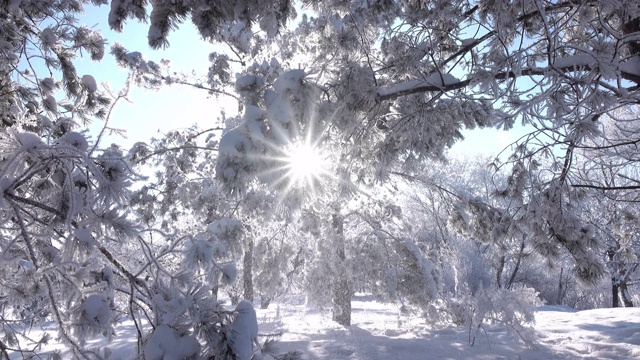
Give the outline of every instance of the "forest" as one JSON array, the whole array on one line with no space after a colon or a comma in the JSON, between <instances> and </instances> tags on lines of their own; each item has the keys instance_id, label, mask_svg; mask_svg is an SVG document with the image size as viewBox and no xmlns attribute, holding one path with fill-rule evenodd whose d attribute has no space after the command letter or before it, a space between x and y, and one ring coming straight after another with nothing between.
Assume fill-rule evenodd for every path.
<instances>
[{"instance_id":1,"label":"forest","mask_svg":"<svg viewBox=\"0 0 640 360\"><path fill-rule=\"evenodd\" d=\"M635 0L254 0L0 0L0 358L112 359L109 347L90 345L93 338L112 340L120 323L130 321L133 359L305 359L302 349L278 350L278 336L258 335L256 310L280 311L281 302L301 296L307 306L326 310L337 327L350 328L357 298L395 305L425 326L466 328L469 346L487 333L484 325L498 324L522 344L534 344L531 325L541 305L583 310L637 306L640 301L640 150L640 4ZM171 124L171 130L128 144L112 124L136 88L152 103L167 88L202 92L208 96L203 119L127 119L123 121ZM193 46L211 48L206 68L183 71L175 60L158 57L158 51L171 48L170 37L194 26ZM104 71L85 73L84 60L127 73L124 86L113 90ZM516 139L496 154L486 155L481 148L497 142L477 129L496 129ZM31 340L26 329L53 323L55 334ZM108 40L112 33L145 40L144 49ZM62 344L65 350L43 351L49 341ZM126 32L133 23L144 26L145 34ZM465 143L462 156L451 155L451 147ZM193 105L176 100L168 106L183 110ZM102 14L87 24L85 13Z\"/></svg>"}]
</instances>

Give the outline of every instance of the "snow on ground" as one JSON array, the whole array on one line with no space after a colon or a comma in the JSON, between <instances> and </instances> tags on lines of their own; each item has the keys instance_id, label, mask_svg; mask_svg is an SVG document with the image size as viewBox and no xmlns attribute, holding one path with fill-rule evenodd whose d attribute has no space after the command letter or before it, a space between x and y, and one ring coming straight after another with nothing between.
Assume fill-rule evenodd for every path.
<instances>
[{"instance_id":1,"label":"snow on ground","mask_svg":"<svg viewBox=\"0 0 640 360\"><path fill-rule=\"evenodd\" d=\"M640 308L603 309L576 311L566 307L542 306L536 313L537 346L528 348L508 335L503 325L484 326L473 346L469 345L467 327L436 329L430 327L418 315L402 314L398 305L380 303L365 295L358 295L353 298L352 327L345 328L331 321L331 309L319 310L305 306L304 299L295 299L272 304L267 310L256 309L261 334L279 334L279 347L282 351L291 350L302 350L306 359L356 360L397 359L407 360L418 359L587 359L640 359ZM116 336L109 346L113 352L110 359L127 359L135 348L135 333L131 320L116 327ZM42 330L33 328L28 335L36 340L42 336ZM90 344L102 347L106 345L105 341L93 340ZM51 344L41 350L51 350L60 346ZM43 328L55 336L55 330L50 326ZM20 359L19 354L13 354L12 359Z\"/></svg>"},{"instance_id":2,"label":"snow on ground","mask_svg":"<svg viewBox=\"0 0 640 360\"><path fill-rule=\"evenodd\" d=\"M307 359L359 359L545 359L640 359L640 308L600 309L577 312L565 307L542 307L536 314L536 331L538 335L538 345L531 350L507 334L504 326L484 326L473 346L469 345L469 329L465 327L440 329L433 329L417 316L402 315L398 306L377 303L367 296L355 296L353 302L352 327L344 328L331 321L331 311L307 310L304 305L288 304L279 304L268 310L257 310L261 333L273 333L282 332L280 346L282 350L297 349L304 351Z\"/></svg>"}]
</instances>

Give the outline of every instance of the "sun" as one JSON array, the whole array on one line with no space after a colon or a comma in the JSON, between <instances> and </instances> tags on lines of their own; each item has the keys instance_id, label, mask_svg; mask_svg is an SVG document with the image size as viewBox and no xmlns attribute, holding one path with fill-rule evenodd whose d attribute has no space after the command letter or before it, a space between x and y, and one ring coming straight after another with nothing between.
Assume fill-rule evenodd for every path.
<instances>
[{"instance_id":1,"label":"sun","mask_svg":"<svg viewBox=\"0 0 640 360\"><path fill-rule=\"evenodd\" d=\"M326 171L323 157L319 149L311 144L305 142L301 143L295 144L287 151L286 161L287 175L290 179L292 184L299 185L297 186L313 185Z\"/></svg>"}]
</instances>

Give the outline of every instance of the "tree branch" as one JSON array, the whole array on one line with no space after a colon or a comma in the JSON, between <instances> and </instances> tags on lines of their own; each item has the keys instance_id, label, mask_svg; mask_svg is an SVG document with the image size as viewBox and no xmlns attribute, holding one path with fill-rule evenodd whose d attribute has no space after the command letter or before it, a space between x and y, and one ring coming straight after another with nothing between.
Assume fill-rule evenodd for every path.
<instances>
[{"instance_id":1,"label":"tree branch","mask_svg":"<svg viewBox=\"0 0 640 360\"><path fill-rule=\"evenodd\" d=\"M473 83L477 83L479 79L473 78L469 78L453 83L440 85L428 80L421 81L413 80L406 81L392 86L379 88L377 92L377 98L379 102L390 100L394 100L400 97L413 94L432 92L446 92L461 89L469 86ZM563 74L575 71L588 71L592 70L592 66L581 64L566 65L568 66L558 67L554 66L541 68L524 68L518 73L510 70L493 74L488 76L489 79L499 80L514 79L523 76L545 76L551 71L556 71ZM621 97L620 89L607 85L606 88L615 93L616 96ZM622 77L627 80L631 80L632 74L621 71ZM604 86L604 82L597 83ZM627 92L629 89L624 88Z\"/></svg>"},{"instance_id":2,"label":"tree branch","mask_svg":"<svg viewBox=\"0 0 640 360\"><path fill-rule=\"evenodd\" d=\"M587 188L606 191L625 190L638 190L640 189L640 185L618 186L602 186L598 185L580 184L575 184L570 186L577 188Z\"/></svg>"}]
</instances>

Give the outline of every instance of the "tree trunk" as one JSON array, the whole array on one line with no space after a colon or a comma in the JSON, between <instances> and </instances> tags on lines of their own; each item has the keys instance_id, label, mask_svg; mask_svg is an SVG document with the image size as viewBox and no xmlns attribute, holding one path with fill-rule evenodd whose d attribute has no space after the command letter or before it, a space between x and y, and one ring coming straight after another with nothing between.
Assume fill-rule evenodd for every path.
<instances>
[{"instance_id":1,"label":"tree trunk","mask_svg":"<svg viewBox=\"0 0 640 360\"><path fill-rule=\"evenodd\" d=\"M621 280L619 286L619 291L623 301L625 307L632 307L634 306L628 292L626 279Z\"/></svg>"},{"instance_id":2,"label":"tree trunk","mask_svg":"<svg viewBox=\"0 0 640 360\"><path fill-rule=\"evenodd\" d=\"M556 297L556 305L562 305L564 296L563 276L563 272L564 268L562 266L559 274L558 291Z\"/></svg>"},{"instance_id":3,"label":"tree trunk","mask_svg":"<svg viewBox=\"0 0 640 360\"><path fill-rule=\"evenodd\" d=\"M244 253L243 262L243 295L244 299L252 303L254 299L254 291L252 278L253 274L252 269L252 264L254 243L253 240L249 240L248 244L247 249Z\"/></svg>"},{"instance_id":4,"label":"tree trunk","mask_svg":"<svg viewBox=\"0 0 640 360\"><path fill-rule=\"evenodd\" d=\"M214 303L218 301L219 287L219 285L215 285L211 290L212 295L212 299Z\"/></svg>"},{"instance_id":5,"label":"tree trunk","mask_svg":"<svg viewBox=\"0 0 640 360\"><path fill-rule=\"evenodd\" d=\"M260 306L261 309L266 309L269 307L271 300L271 298L269 297L263 297L265 296L261 297L261 301Z\"/></svg>"},{"instance_id":6,"label":"tree trunk","mask_svg":"<svg viewBox=\"0 0 640 360\"><path fill-rule=\"evenodd\" d=\"M496 273L496 277L497 287L498 289L502 288L502 284L501 281L502 275L506 261L506 256L503 254L499 257L499 261Z\"/></svg>"},{"instance_id":7,"label":"tree trunk","mask_svg":"<svg viewBox=\"0 0 640 360\"><path fill-rule=\"evenodd\" d=\"M515 279L520 266L522 257L523 257L525 245L525 236L523 235L522 241L520 245L520 249L516 260L516 263L510 277L508 282L506 288L509 289L511 288Z\"/></svg>"},{"instance_id":8,"label":"tree trunk","mask_svg":"<svg viewBox=\"0 0 640 360\"><path fill-rule=\"evenodd\" d=\"M336 274L333 280L333 320L344 326L350 326L351 318L351 292L346 272L345 263L346 258L345 251L344 226L344 218L338 214L332 214L333 242L335 253Z\"/></svg>"},{"instance_id":9,"label":"tree trunk","mask_svg":"<svg viewBox=\"0 0 640 360\"><path fill-rule=\"evenodd\" d=\"M611 271L611 285L612 303L612 307L615 308L619 307L619 299L618 295L619 287L619 283L617 271L617 266L613 266L613 268ZM614 262L614 257L616 252L614 248L609 248L607 251L607 255L609 259L609 262Z\"/></svg>"}]
</instances>

